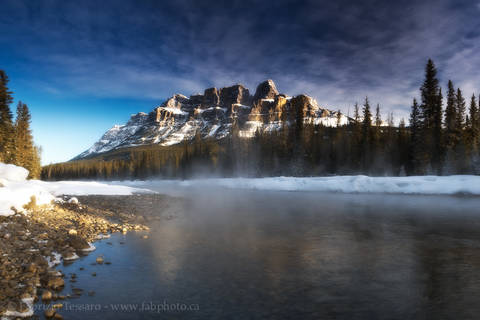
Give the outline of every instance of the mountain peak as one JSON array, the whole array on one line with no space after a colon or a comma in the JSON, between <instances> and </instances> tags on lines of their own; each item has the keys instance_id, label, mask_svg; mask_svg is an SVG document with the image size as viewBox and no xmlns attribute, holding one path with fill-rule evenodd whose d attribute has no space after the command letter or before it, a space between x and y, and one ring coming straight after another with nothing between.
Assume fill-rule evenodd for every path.
<instances>
[{"instance_id":1,"label":"mountain peak","mask_svg":"<svg viewBox=\"0 0 480 320\"><path fill-rule=\"evenodd\" d=\"M274 99L279 93L273 80L269 79L267 79L258 85L253 99L255 101L257 101L261 99Z\"/></svg>"},{"instance_id":2,"label":"mountain peak","mask_svg":"<svg viewBox=\"0 0 480 320\"><path fill-rule=\"evenodd\" d=\"M250 94L248 89L242 85L238 84L218 89L214 87L205 89L203 94L194 94L189 97L177 93L165 101L148 114L140 113L136 114L124 125L116 126L107 131L97 143L89 149L74 159L80 159L116 149L142 145L157 144L167 146L193 139L196 134L200 133L202 137L221 139L228 136L231 132L233 122L239 125L239 137L253 137L258 130L265 131L277 130L286 125L301 111L306 122L328 126L344 125L348 123L348 119L345 115L319 107L315 99L305 95L290 97L279 93L273 80L268 79L258 85L253 98Z\"/></svg>"}]
</instances>

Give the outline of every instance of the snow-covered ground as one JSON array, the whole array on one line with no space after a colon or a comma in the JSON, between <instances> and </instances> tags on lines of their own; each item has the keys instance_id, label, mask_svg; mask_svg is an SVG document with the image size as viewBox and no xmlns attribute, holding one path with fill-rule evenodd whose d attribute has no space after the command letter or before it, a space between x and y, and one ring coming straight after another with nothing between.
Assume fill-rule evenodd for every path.
<instances>
[{"instance_id":1,"label":"snow-covered ground","mask_svg":"<svg viewBox=\"0 0 480 320\"><path fill-rule=\"evenodd\" d=\"M47 182L35 180L26 180L28 173L26 169L12 165L7 165L0 162L0 215L9 215L14 213L12 207L19 211L23 211L23 207L31 201L31 197L35 196L36 204L41 205L50 204L56 197L64 194L71 195L89 195L93 194L100 195L129 195L133 193L140 193L151 192L147 190L122 185L118 185L96 182L74 181Z\"/></svg>"},{"instance_id":2,"label":"snow-covered ground","mask_svg":"<svg viewBox=\"0 0 480 320\"><path fill-rule=\"evenodd\" d=\"M378 177L358 176L302 177L235 178L196 179L190 180L161 180L117 182L71 181L49 182L34 180L25 180L29 172L22 168L11 165L0 164L0 215L8 215L13 213L10 207L15 207L18 211L22 211L24 205L29 203L33 195L39 205L51 203L57 197L61 195L130 195L134 193L142 193L157 192L169 194L175 193L180 195L182 190L196 188L219 188L279 191L306 191L329 192L358 193L418 194L439 195L465 194L480 195L480 176L467 175L445 176Z\"/></svg>"},{"instance_id":3,"label":"snow-covered ground","mask_svg":"<svg viewBox=\"0 0 480 320\"><path fill-rule=\"evenodd\" d=\"M359 175L354 176L310 177L279 177L257 178L232 178L181 180L164 180L142 181L123 182L123 184L134 187L147 188L156 191L169 193L176 188L207 188L211 187L237 189L245 189L279 191L309 191L355 193L378 193L401 194L425 194L430 195L437 194L442 195L463 194L480 195L480 176L467 175L445 176L421 176L399 177L372 177Z\"/></svg>"}]
</instances>

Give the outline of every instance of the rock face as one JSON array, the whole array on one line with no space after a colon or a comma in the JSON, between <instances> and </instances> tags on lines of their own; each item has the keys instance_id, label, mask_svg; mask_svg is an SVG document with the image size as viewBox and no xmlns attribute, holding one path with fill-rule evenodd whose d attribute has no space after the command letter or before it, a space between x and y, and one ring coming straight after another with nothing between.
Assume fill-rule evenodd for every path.
<instances>
[{"instance_id":1,"label":"rock face","mask_svg":"<svg viewBox=\"0 0 480 320\"><path fill-rule=\"evenodd\" d=\"M204 91L203 102L202 104L205 106L214 105L218 105L220 100L219 97L218 90L215 88L209 88Z\"/></svg>"},{"instance_id":2,"label":"rock face","mask_svg":"<svg viewBox=\"0 0 480 320\"><path fill-rule=\"evenodd\" d=\"M257 101L261 99L273 99L279 94L277 89L273 81L269 79L263 82L258 85L254 96L252 101Z\"/></svg>"},{"instance_id":3,"label":"rock face","mask_svg":"<svg viewBox=\"0 0 480 320\"><path fill-rule=\"evenodd\" d=\"M203 94L196 94L189 97L179 94L175 94L153 110L148 114L141 112L131 116L130 120L124 125L116 125L106 132L97 143L73 160L86 158L115 149L150 144L171 145L192 139L198 131L203 138L210 138L221 139L230 134L232 124L235 120L240 126L239 136L247 138L253 136L257 130L271 131L280 129L283 124L287 125L300 116L307 122L329 126L346 125L349 120L345 115L320 107L314 99L304 94L292 97L279 93L274 82L270 79L258 84L253 97L245 86L239 84L219 89L215 88L207 88Z\"/></svg>"}]
</instances>

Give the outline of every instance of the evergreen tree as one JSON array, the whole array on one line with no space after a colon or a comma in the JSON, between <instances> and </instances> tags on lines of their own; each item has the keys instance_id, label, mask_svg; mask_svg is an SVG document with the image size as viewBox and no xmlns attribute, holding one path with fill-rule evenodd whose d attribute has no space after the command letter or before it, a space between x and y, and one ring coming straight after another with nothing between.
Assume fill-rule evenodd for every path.
<instances>
[{"instance_id":1,"label":"evergreen tree","mask_svg":"<svg viewBox=\"0 0 480 320\"><path fill-rule=\"evenodd\" d=\"M376 127L380 127L382 123L380 112L380 106L378 103L376 109L375 121L375 125Z\"/></svg>"},{"instance_id":2,"label":"evergreen tree","mask_svg":"<svg viewBox=\"0 0 480 320\"><path fill-rule=\"evenodd\" d=\"M14 159L13 160L14 148L14 130L11 110L10 109L10 105L13 101L12 92L8 88L8 78L6 74L3 70L0 70L0 162L11 163Z\"/></svg>"},{"instance_id":3,"label":"evergreen tree","mask_svg":"<svg viewBox=\"0 0 480 320\"><path fill-rule=\"evenodd\" d=\"M370 106L368 98L366 96L363 108L362 132L361 135L361 148L362 158L361 156L362 162L363 170L367 171L369 169L371 162L372 140L372 128L371 130L372 122L372 115L370 110Z\"/></svg>"},{"instance_id":4,"label":"evergreen tree","mask_svg":"<svg viewBox=\"0 0 480 320\"><path fill-rule=\"evenodd\" d=\"M363 107L363 111L362 130L362 137L363 141L367 141L369 142L371 132L372 120L372 115L370 110L370 106L369 101L367 96L365 100Z\"/></svg>"},{"instance_id":5,"label":"evergreen tree","mask_svg":"<svg viewBox=\"0 0 480 320\"><path fill-rule=\"evenodd\" d=\"M31 165L29 174L29 178L36 179L40 179L42 170L41 161L41 156L42 150L39 146L34 146L33 149L32 154Z\"/></svg>"},{"instance_id":6,"label":"evergreen tree","mask_svg":"<svg viewBox=\"0 0 480 320\"><path fill-rule=\"evenodd\" d=\"M351 165L350 165L353 170L360 170L360 164L362 151L361 144L361 126L362 126L359 108L358 103L355 103L354 108L354 120L352 128L352 148Z\"/></svg>"},{"instance_id":7,"label":"evergreen tree","mask_svg":"<svg viewBox=\"0 0 480 320\"><path fill-rule=\"evenodd\" d=\"M478 109L475 95L473 94L471 98L470 109L469 107L470 123L470 127L475 131L479 130L478 129L478 125L479 109Z\"/></svg>"},{"instance_id":8,"label":"evergreen tree","mask_svg":"<svg viewBox=\"0 0 480 320\"><path fill-rule=\"evenodd\" d=\"M447 99L447 103L445 111L445 145L448 150L453 149L457 142L456 141L457 134L456 129L457 118L456 111L456 93L453 84L451 80L449 80L448 85Z\"/></svg>"},{"instance_id":9,"label":"evergreen tree","mask_svg":"<svg viewBox=\"0 0 480 320\"><path fill-rule=\"evenodd\" d=\"M397 138L396 143L392 146L396 151L394 154L392 151L392 161L395 165L394 169L397 169L392 173L394 174L402 176L406 175L408 167L409 157L409 143L410 145L409 139L408 132L406 128L405 120L402 118L399 123Z\"/></svg>"},{"instance_id":10,"label":"evergreen tree","mask_svg":"<svg viewBox=\"0 0 480 320\"><path fill-rule=\"evenodd\" d=\"M443 138L443 129L442 125L443 119L443 112L442 108L443 102L442 90L443 89L439 88L436 105L435 105L433 121L433 145L432 166L435 170L436 174L441 175L444 161L445 154L445 150Z\"/></svg>"},{"instance_id":11,"label":"evergreen tree","mask_svg":"<svg viewBox=\"0 0 480 320\"><path fill-rule=\"evenodd\" d=\"M376 174L380 174L387 169L384 162L385 160L383 154L383 150L385 141L382 141L382 129L381 127L382 121L380 113L380 107L378 103L376 107L375 118L374 123L376 127L372 128L371 155L373 170L372 173Z\"/></svg>"},{"instance_id":12,"label":"evergreen tree","mask_svg":"<svg viewBox=\"0 0 480 320\"><path fill-rule=\"evenodd\" d=\"M458 88L456 94L456 119L455 123L456 131L455 139L456 143L454 149L454 155L453 164L455 173L466 173L468 169L467 148L466 122L465 114L466 112L466 102L463 96L462 92L460 88Z\"/></svg>"},{"instance_id":13,"label":"evergreen tree","mask_svg":"<svg viewBox=\"0 0 480 320\"><path fill-rule=\"evenodd\" d=\"M355 123L359 123L360 122L360 118L359 109L358 103L355 103L354 110L354 119Z\"/></svg>"},{"instance_id":14,"label":"evergreen tree","mask_svg":"<svg viewBox=\"0 0 480 320\"><path fill-rule=\"evenodd\" d=\"M422 130L421 111L416 99L413 99L413 103L411 108L410 119L410 133L409 154L408 173L413 175L418 174L421 172L424 161L422 158Z\"/></svg>"},{"instance_id":15,"label":"evergreen tree","mask_svg":"<svg viewBox=\"0 0 480 320\"><path fill-rule=\"evenodd\" d=\"M39 178L39 169L40 165L38 151L34 146L33 139L30 127L31 117L28 106L20 101L17 106L15 126L14 128L15 134L15 149L14 156L16 165L21 166L29 170L31 178Z\"/></svg>"},{"instance_id":16,"label":"evergreen tree","mask_svg":"<svg viewBox=\"0 0 480 320\"><path fill-rule=\"evenodd\" d=\"M381 129L382 121L380 111L380 107L378 103L376 107L375 120L374 138L374 142L375 148L378 148L380 145Z\"/></svg>"},{"instance_id":17,"label":"evergreen tree","mask_svg":"<svg viewBox=\"0 0 480 320\"><path fill-rule=\"evenodd\" d=\"M456 123L455 123L457 131L458 136L460 136L462 131L465 129L465 123L466 103L461 90L460 88L457 89L456 98Z\"/></svg>"},{"instance_id":18,"label":"evergreen tree","mask_svg":"<svg viewBox=\"0 0 480 320\"><path fill-rule=\"evenodd\" d=\"M441 137L442 127L442 98L441 91L437 77L437 72L433 61L429 58L425 70L425 79L420 89L422 103L420 106L420 112L423 156L422 157L421 172L427 172L429 168L431 168L440 174L442 163L442 141Z\"/></svg>"},{"instance_id":19,"label":"evergreen tree","mask_svg":"<svg viewBox=\"0 0 480 320\"><path fill-rule=\"evenodd\" d=\"M473 94L471 98L469 110L469 118L467 130L467 147L469 154L469 158L472 159L476 156L478 152L479 132L478 122L479 112L475 95Z\"/></svg>"}]
</instances>

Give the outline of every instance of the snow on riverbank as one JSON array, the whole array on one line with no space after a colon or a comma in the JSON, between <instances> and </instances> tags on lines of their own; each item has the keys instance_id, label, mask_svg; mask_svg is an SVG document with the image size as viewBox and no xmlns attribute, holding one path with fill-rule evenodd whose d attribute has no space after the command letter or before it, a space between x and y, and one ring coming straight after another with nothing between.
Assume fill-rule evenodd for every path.
<instances>
[{"instance_id":1,"label":"snow on riverbank","mask_svg":"<svg viewBox=\"0 0 480 320\"><path fill-rule=\"evenodd\" d=\"M23 211L23 207L31 201L31 197L34 196L37 205L41 205L50 204L56 197L64 194L73 195L130 195L134 193L140 193L151 192L148 190L130 187L122 185L118 185L95 182L73 181L47 182L35 180L25 180L29 173L26 169L12 165L7 165L0 162L0 215L9 215L15 213L10 209L13 207L18 211Z\"/></svg>"},{"instance_id":2,"label":"snow on riverbank","mask_svg":"<svg viewBox=\"0 0 480 320\"><path fill-rule=\"evenodd\" d=\"M46 190L55 196L66 195L74 195L78 196L87 195L130 195L136 193L151 193L151 191L146 189L137 188L121 185L106 183L91 181L67 181L49 182L34 180L36 181L28 181L35 185L36 185Z\"/></svg>"},{"instance_id":3,"label":"snow on riverbank","mask_svg":"<svg viewBox=\"0 0 480 320\"><path fill-rule=\"evenodd\" d=\"M309 191L355 193L378 193L401 194L425 194L430 195L437 194L441 195L464 194L480 195L480 176L467 175L447 176L421 176L399 177L371 177L358 175L360 176L353 176L309 177L279 177L257 178L222 178L216 179L174 180L133 181L124 184L131 186L147 188L160 192L177 187L182 188L195 188L214 187L234 189L247 189L277 191Z\"/></svg>"}]
</instances>

